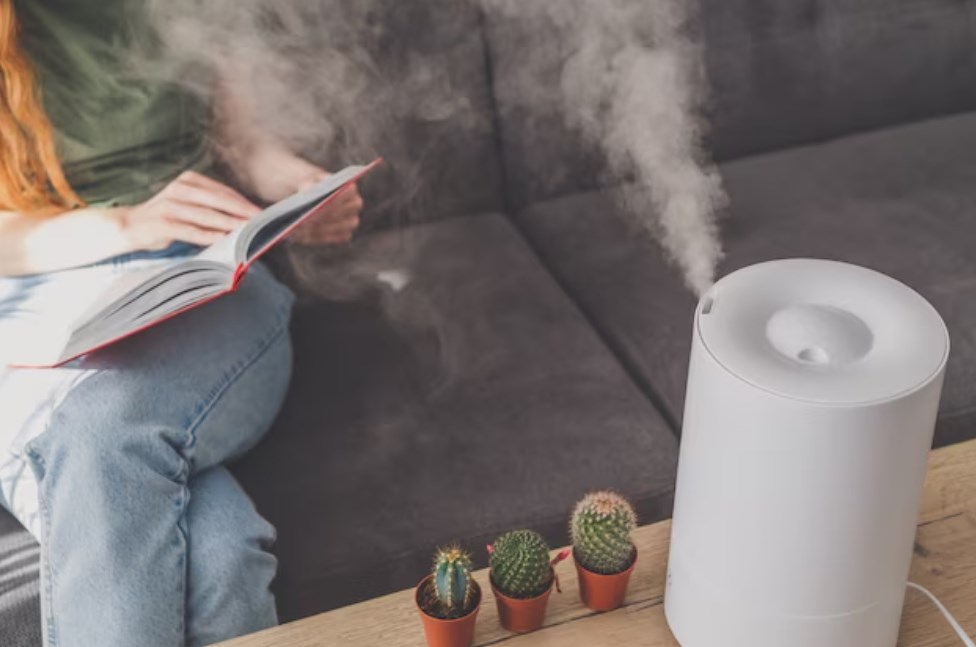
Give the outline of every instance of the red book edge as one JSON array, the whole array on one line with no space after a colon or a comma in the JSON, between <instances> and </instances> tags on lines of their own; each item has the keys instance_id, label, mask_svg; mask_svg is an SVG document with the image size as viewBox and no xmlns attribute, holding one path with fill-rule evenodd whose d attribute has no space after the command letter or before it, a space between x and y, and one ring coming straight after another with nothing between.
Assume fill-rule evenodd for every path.
<instances>
[{"instance_id":1,"label":"red book edge","mask_svg":"<svg viewBox=\"0 0 976 647\"><path fill-rule=\"evenodd\" d=\"M372 162L327 197L309 209L294 222L271 240L250 259L238 265L234 272L231 287L195 303L191 304L116 337L99 345L53 364L40 365L28 364L11 364L10 368L26 368L45 369L59 367L85 355L91 354L174 318L186 312L200 307L237 290L248 270L259 258L289 235L299 226L309 218L321 212L322 209L383 162L381 157Z\"/></svg>"}]
</instances>

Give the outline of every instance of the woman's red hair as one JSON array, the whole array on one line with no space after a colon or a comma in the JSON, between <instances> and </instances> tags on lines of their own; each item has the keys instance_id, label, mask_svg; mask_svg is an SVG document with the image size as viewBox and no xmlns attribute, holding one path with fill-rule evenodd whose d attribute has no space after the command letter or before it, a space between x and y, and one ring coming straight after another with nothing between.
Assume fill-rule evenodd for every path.
<instances>
[{"instance_id":1,"label":"woman's red hair","mask_svg":"<svg viewBox=\"0 0 976 647\"><path fill-rule=\"evenodd\" d=\"M0 0L0 210L32 212L55 208L72 208L82 203L67 181L56 151L52 127L43 109L33 70L19 44L19 28L13 6L13 0Z\"/></svg>"}]
</instances>

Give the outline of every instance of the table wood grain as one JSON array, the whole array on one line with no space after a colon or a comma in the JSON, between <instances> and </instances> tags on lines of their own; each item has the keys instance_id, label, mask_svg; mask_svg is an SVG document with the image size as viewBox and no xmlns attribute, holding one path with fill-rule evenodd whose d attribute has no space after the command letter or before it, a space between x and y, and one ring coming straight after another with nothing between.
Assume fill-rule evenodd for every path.
<instances>
[{"instance_id":1,"label":"table wood grain","mask_svg":"<svg viewBox=\"0 0 976 647\"><path fill-rule=\"evenodd\" d=\"M552 595L545 628L537 632L519 637L500 628L486 570L475 573L485 593L475 640L476 646L499 645L506 647L616 647L620 645L651 647L679 647L668 629L662 608L670 528L670 520L637 529L634 539L641 553L625 606L607 614L594 614L579 603L575 569L569 560L557 566L564 593ZM931 452L910 579L926 587L938 596L971 635L976 635L976 440ZM221 647L422 647L426 646L410 589L343 608L223 643ZM898 647L956 647L960 643L939 613L920 593L908 592Z\"/></svg>"}]
</instances>

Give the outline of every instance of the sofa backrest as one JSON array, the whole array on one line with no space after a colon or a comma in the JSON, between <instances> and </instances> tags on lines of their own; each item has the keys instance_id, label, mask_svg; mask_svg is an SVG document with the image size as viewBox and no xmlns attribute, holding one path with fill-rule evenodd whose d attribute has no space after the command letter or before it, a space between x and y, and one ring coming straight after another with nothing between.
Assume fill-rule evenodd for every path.
<instances>
[{"instance_id":1,"label":"sofa backrest","mask_svg":"<svg viewBox=\"0 0 976 647\"><path fill-rule=\"evenodd\" d=\"M711 112L714 148L717 158L727 159L786 146L976 109L976 3L971 0L704 0L703 27L707 46L706 63L715 98Z\"/></svg>"},{"instance_id":2,"label":"sofa backrest","mask_svg":"<svg viewBox=\"0 0 976 647\"><path fill-rule=\"evenodd\" d=\"M686 0L696 3L694 32L705 46L704 67L712 89L706 110L710 126L709 149L719 161L945 114L976 109L976 0ZM525 16L512 15L510 2L503 12L490 0L486 4L486 28L508 189L517 206L599 186L605 163L601 150L566 125L561 107L560 80L563 60L573 45L557 46L565 36L537 8L540 2L560 0L524 0ZM597 0L601 2L630 2L652 4L650 0ZM526 77L533 79L533 87L526 88Z\"/></svg>"},{"instance_id":3,"label":"sofa backrest","mask_svg":"<svg viewBox=\"0 0 976 647\"><path fill-rule=\"evenodd\" d=\"M377 0L352 9L369 13L353 22L358 33L336 35L329 44L344 54L343 46L361 58L360 50L366 50L369 63L357 66L353 80L365 87L359 90L360 101L341 117L350 136L340 138L334 151L305 151L330 166L339 166L381 154L387 163L363 184L366 188L367 218L377 225L400 224L502 210L503 198L495 122L480 12L476 0L426 0L417 3L400 0ZM351 10L341 2L334 2L336 11ZM351 21L338 21L343 29Z\"/></svg>"}]
</instances>

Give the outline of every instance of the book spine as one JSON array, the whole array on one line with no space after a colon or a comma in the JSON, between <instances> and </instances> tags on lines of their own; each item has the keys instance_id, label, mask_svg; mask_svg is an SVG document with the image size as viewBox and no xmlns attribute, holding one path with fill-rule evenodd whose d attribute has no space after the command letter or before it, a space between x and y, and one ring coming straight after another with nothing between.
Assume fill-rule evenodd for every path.
<instances>
[{"instance_id":1,"label":"book spine","mask_svg":"<svg viewBox=\"0 0 976 647\"><path fill-rule=\"evenodd\" d=\"M236 291L239 285L249 268L249 263L241 263L236 266L233 276L230 291Z\"/></svg>"}]
</instances>

